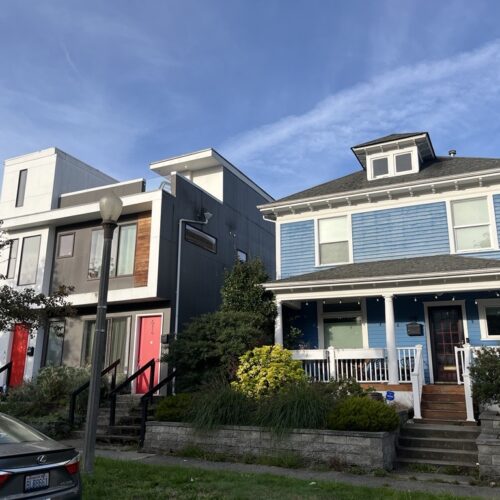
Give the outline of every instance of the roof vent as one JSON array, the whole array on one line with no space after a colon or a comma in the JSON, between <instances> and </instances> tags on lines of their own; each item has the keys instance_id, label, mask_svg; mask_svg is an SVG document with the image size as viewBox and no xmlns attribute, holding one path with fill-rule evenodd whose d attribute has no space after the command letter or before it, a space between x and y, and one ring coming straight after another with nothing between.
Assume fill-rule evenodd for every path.
<instances>
[{"instance_id":1,"label":"roof vent","mask_svg":"<svg viewBox=\"0 0 500 500\"><path fill-rule=\"evenodd\" d=\"M456 155L456 150L452 149L451 151L450 149L448 153L450 157L455 157Z\"/></svg>"}]
</instances>

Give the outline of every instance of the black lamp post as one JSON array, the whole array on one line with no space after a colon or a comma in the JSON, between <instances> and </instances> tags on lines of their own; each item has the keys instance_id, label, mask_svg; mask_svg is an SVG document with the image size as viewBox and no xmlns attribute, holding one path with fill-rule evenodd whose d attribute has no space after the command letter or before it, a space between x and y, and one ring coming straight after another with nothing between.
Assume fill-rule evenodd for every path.
<instances>
[{"instance_id":1,"label":"black lamp post","mask_svg":"<svg viewBox=\"0 0 500 500\"><path fill-rule=\"evenodd\" d=\"M113 193L102 197L99 204L103 230L103 247L98 296L95 333L93 341L90 382L85 430L83 454L83 471L89 474L93 473L95 451L96 431L99 407L101 374L106 344L106 319L107 299L112 241L117 222L122 210L122 200Z\"/></svg>"}]
</instances>

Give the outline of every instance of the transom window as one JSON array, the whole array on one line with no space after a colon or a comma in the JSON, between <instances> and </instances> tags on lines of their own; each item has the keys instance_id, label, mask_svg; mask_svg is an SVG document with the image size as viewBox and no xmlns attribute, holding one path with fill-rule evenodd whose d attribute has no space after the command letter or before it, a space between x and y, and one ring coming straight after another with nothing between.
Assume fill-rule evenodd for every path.
<instances>
[{"instance_id":1,"label":"transom window","mask_svg":"<svg viewBox=\"0 0 500 500\"><path fill-rule=\"evenodd\" d=\"M492 248L491 225L489 212L488 201L486 197L472 199L452 201L451 206L455 252L486 249Z\"/></svg>"},{"instance_id":2,"label":"transom window","mask_svg":"<svg viewBox=\"0 0 500 500\"><path fill-rule=\"evenodd\" d=\"M418 172L419 167L418 158L418 154L416 148L410 148L403 150L399 150L371 155L367 157L368 173L368 179L371 180L378 178L402 175L414 172Z\"/></svg>"},{"instance_id":3,"label":"transom window","mask_svg":"<svg viewBox=\"0 0 500 500\"><path fill-rule=\"evenodd\" d=\"M115 231L112 243L110 270L110 277L133 275L134 270L137 224L127 224L125 225L120 225ZM98 279L100 276L102 255L104 239L104 234L102 229L96 229L92 231L90 255L88 273L88 279Z\"/></svg>"},{"instance_id":4,"label":"transom window","mask_svg":"<svg viewBox=\"0 0 500 500\"><path fill-rule=\"evenodd\" d=\"M347 216L341 216L325 219L320 219L318 222L319 260L319 265L337 264L341 264L350 262L350 236L349 225Z\"/></svg>"},{"instance_id":5,"label":"transom window","mask_svg":"<svg viewBox=\"0 0 500 500\"><path fill-rule=\"evenodd\" d=\"M213 253L217 253L217 239L214 237L186 223L185 228L185 239L189 242Z\"/></svg>"},{"instance_id":6,"label":"transom window","mask_svg":"<svg viewBox=\"0 0 500 500\"><path fill-rule=\"evenodd\" d=\"M482 300L477 300L478 304L480 323L481 338L483 339L500 340L500 300L496 299L484 299Z\"/></svg>"}]
</instances>

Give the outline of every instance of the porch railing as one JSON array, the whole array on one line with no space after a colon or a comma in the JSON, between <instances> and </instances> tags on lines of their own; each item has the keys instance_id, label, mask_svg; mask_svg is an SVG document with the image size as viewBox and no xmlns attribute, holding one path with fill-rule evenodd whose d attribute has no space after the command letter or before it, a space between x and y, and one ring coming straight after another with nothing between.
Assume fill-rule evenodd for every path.
<instances>
[{"instance_id":1,"label":"porch railing","mask_svg":"<svg viewBox=\"0 0 500 500\"><path fill-rule=\"evenodd\" d=\"M326 382L332 379L345 378L353 378L362 383L379 383L388 381L387 350L383 348L351 349L336 349L332 347L326 349L302 350L293 351L294 359L300 360L308 377L315 381ZM398 348L399 383L411 383L411 374L415 367L417 347Z\"/></svg>"},{"instance_id":2,"label":"porch railing","mask_svg":"<svg viewBox=\"0 0 500 500\"><path fill-rule=\"evenodd\" d=\"M424 377L424 366L422 352L422 345L416 345L415 350L414 365L411 370L411 376L412 390L414 413L414 419L422 419L421 410L421 401L423 386L425 382Z\"/></svg>"},{"instance_id":3,"label":"porch railing","mask_svg":"<svg viewBox=\"0 0 500 500\"><path fill-rule=\"evenodd\" d=\"M481 347L472 347L468 344L466 344L462 347L455 347L455 355L457 375L457 384L464 384L464 390L466 407L467 421L475 422L472 393L472 383L469 370L471 364L474 358L475 354Z\"/></svg>"}]
</instances>

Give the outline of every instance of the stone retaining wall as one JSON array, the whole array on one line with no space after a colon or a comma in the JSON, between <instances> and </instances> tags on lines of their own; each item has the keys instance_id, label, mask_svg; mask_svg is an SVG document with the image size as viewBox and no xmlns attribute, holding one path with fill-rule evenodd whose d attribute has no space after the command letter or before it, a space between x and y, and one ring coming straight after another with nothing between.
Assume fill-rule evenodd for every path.
<instances>
[{"instance_id":1,"label":"stone retaining wall","mask_svg":"<svg viewBox=\"0 0 500 500\"><path fill-rule=\"evenodd\" d=\"M480 473L489 477L500 479L500 414L495 411L488 410L481 413L480 417L481 425L481 433L476 440L478 451L478 456Z\"/></svg>"},{"instance_id":2,"label":"stone retaining wall","mask_svg":"<svg viewBox=\"0 0 500 500\"><path fill-rule=\"evenodd\" d=\"M211 431L196 431L189 424L181 423L150 421L147 425L144 450L148 452L173 453L189 447L196 447L208 452L220 453L238 456L249 454L259 456L269 456L287 453L294 453L308 460L328 463L332 462L358 466L369 469L383 468L391 471L396 457L395 446L396 434L387 432L365 432L314 430L305 429L295 430L281 438L277 438L269 432L259 427L241 426L227 426Z\"/></svg>"}]
</instances>

